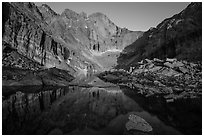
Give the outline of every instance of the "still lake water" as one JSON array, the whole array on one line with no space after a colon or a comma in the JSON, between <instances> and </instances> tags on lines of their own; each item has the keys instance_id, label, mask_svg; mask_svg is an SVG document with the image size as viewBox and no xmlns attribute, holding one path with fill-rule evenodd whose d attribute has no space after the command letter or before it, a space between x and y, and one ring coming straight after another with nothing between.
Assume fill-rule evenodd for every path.
<instances>
[{"instance_id":1,"label":"still lake water","mask_svg":"<svg viewBox=\"0 0 204 137\"><path fill-rule=\"evenodd\" d=\"M37 86L31 87L3 87L2 118L2 134L96 134L141 134L202 134L202 99L185 99L171 103L167 103L162 97L150 97L146 98L139 94L137 94L137 90L133 90L126 87L110 86L103 86L104 84L99 84L99 86L93 82L104 83L95 78L97 80L87 80L93 85L97 85L93 87L69 86L65 87L41 87ZM148 133L144 133L139 131L127 131L125 125L130 114L135 114L146 120L152 127L153 131Z\"/></svg>"}]
</instances>

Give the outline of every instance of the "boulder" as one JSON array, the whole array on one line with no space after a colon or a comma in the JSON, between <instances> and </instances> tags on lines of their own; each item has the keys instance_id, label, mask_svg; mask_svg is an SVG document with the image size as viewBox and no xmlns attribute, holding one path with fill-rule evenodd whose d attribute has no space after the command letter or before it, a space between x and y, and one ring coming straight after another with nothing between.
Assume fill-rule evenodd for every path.
<instances>
[{"instance_id":1,"label":"boulder","mask_svg":"<svg viewBox=\"0 0 204 137\"><path fill-rule=\"evenodd\" d=\"M174 92L179 93L185 90L183 88L175 87L173 89Z\"/></svg>"},{"instance_id":2,"label":"boulder","mask_svg":"<svg viewBox=\"0 0 204 137\"><path fill-rule=\"evenodd\" d=\"M166 87L162 89L164 90L163 91L166 93L173 93L173 91L171 87Z\"/></svg>"},{"instance_id":3,"label":"boulder","mask_svg":"<svg viewBox=\"0 0 204 137\"><path fill-rule=\"evenodd\" d=\"M164 98L166 99L170 99L174 98L175 95L173 94L167 94L169 95L165 95Z\"/></svg>"},{"instance_id":4,"label":"boulder","mask_svg":"<svg viewBox=\"0 0 204 137\"><path fill-rule=\"evenodd\" d=\"M144 86L140 84L134 84L135 87L142 89L144 88Z\"/></svg>"},{"instance_id":5,"label":"boulder","mask_svg":"<svg viewBox=\"0 0 204 137\"><path fill-rule=\"evenodd\" d=\"M179 67L179 69L182 73L186 74L184 73L188 73L188 69L187 69L183 67Z\"/></svg>"},{"instance_id":6,"label":"boulder","mask_svg":"<svg viewBox=\"0 0 204 137\"><path fill-rule=\"evenodd\" d=\"M175 58L172 59L168 58L165 60L168 62L174 62L178 60Z\"/></svg>"},{"instance_id":7,"label":"boulder","mask_svg":"<svg viewBox=\"0 0 204 137\"><path fill-rule=\"evenodd\" d=\"M155 72L158 71L163 67L159 66L156 66L148 70L151 72Z\"/></svg>"},{"instance_id":8,"label":"boulder","mask_svg":"<svg viewBox=\"0 0 204 137\"><path fill-rule=\"evenodd\" d=\"M138 64L143 64L143 60L142 59L139 63L138 61Z\"/></svg>"},{"instance_id":9,"label":"boulder","mask_svg":"<svg viewBox=\"0 0 204 137\"><path fill-rule=\"evenodd\" d=\"M161 72L163 75L170 76L174 76L178 74L179 74L179 73L171 69L165 69Z\"/></svg>"},{"instance_id":10,"label":"boulder","mask_svg":"<svg viewBox=\"0 0 204 137\"><path fill-rule=\"evenodd\" d=\"M191 68L192 67L196 67L197 65L198 64L190 63Z\"/></svg>"},{"instance_id":11,"label":"boulder","mask_svg":"<svg viewBox=\"0 0 204 137\"><path fill-rule=\"evenodd\" d=\"M149 132L153 130L153 129L149 123L144 120L144 119L134 114L129 115L129 119L128 117L129 120L126 124L126 129L129 130L137 130L145 132Z\"/></svg>"},{"instance_id":12,"label":"boulder","mask_svg":"<svg viewBox=\"0 0 204 137\"><path fill-rule=\"evenodd\" d=\"M146 59L144 60L148 63L152 63L152 61L148 59Z\"/></svg>"},{"instance_id":13,"label":"boulder","mask_svg":"<svg viewBox=\"0 0 204 137\"><path fill-rule=\"evenodd\" d=\"M173 66L176 67L181 67L185 65L181 62L177 61L178 62L173 62Z\"/></svg>"},{"instance_id":14,"label":"boulder","mask_svg":"<svg viewBox=\"0 0 204 137\"><path fill-rule=\"evenodd\" d=\"M150 69L154 67L154 64L153 63L149 65L148 68Z\"/></svg>"},{"instance_id":15,"label":"boulder","mask_svg":"<svg viewBox=\"0 0 204 137\"><path fill-rule=\"evenodd\" d=\"M159 60L161 59L154 58L154 60L153 58L154 62L164 63L163 62L163 60Z\"/></svg>"},{"instance_id":16,"label":"boulder","mask_svg":"<svg viewBox=\"0 0 204 137\"><path fill-rule=\"evenodd\" d=\"M154 94L161 93L159 89L151 87L151 88L148 89L150 93L150 94Z\"/></svg>"},{"instance_id":17,"label":"boulder","mask_svg":"<svg viewBox=\"0 0 204 137\"><path fill-rule=\"evenodd\" d=\"M174 65L168 62L166 62L165 61L164 66L171 68L174 68Z\"/></svg>"},{"instance_id":18,"label":"boulder","mask_svg":"<svg viewBox=\"0 0 204 137\"><path fill-rule=\"evenodd\" d=\"M146 65L141 65L140 64L139 69L141 69L145 68Z\"/></svg>"},{"instance_id":19,"label":"boulder","mask_svg":"<svg viewBox=\"0 0 204 137\"><path fill-rule=\"evenodd\" d=\"M167 99L166 102L169 103L174 102L174 99Z\"/></svg>"},{"instance_id":20,"label":"boulder","mask_svg":"<svg viewBox=\"0 0 204 137\"><path fill-rule=\"evenodd\" d=\"M136 69L132 72L136 73L140 73L144 72L144 69Z\"/></svg>"},{"instance_id":21,"label":"boulder","mask_svg":"<svg viewBox=\"0 0 204 137\"><path fill-rule=\"evenodd\" d=\"M154 82L155 85L161 86L159 87L164 87L165 85L160 82L156 80Z\"/></svg>"},{"instance_id":22,"label":"boulder","mask_svg":"<svg viewBox=\"0 0 204 137\"><path fill-rule=\"evenodd\" d=\"M195 84L190 84L192 85L188 85L188 87L192 88L196 88L198 86Z\"/></svg>"}]
</instances>

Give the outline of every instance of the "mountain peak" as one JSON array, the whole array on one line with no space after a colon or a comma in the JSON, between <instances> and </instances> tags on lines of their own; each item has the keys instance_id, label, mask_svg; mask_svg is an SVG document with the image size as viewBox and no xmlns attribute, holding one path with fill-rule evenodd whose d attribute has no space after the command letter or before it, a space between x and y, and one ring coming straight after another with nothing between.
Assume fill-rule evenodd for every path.
<instances>
[{"instance_id":1,"label":"mountain peak","mask_svg":"<svg viewBox=\"0 0 204 137\"><path fill-rule=\"evenodd\" d=\"M85 12L81 12L80 15L81 17L86 19L87 18L87 14Z\"/></svg>"},{"instance_id":2,"label":"mountain peak","mask_svg":"<svg viewBox=\"0 0 204 137\"><path fill-rule=\"evenodd\" d=\"M47 4L43 4L38 8L42 10L43 9L47 12L48 12L54 15L57 15L57 13L50 8Z\"/></svg>"},{"instance_id":3,"label":"mountain peak","mask_svg":"<svg viewBox=\"0 0 204 137\"><path fill-rule=\"evenodd\" d=\"M37 6L32 2L11 2L10 4L17 8L22 12L29 14L28 16L31 18L36 19L36 17L41 20L42 20L42 15Z\"/></svg>"},{"instance_id":4,"label":"mountain peak","mask_svg":"<svg viewBox=\"0 0 204 137\"><path fill-rule=\"evenodd\" d=\"M94 13L88 16L91 17L104 17L108 18L106 15L100 12L95 12L97 13Z\"/></svg>"},{"instance_id":5,"label":"mountain peak","mask_svg":"<svg viewBox=\"0 0 204 137\"><path fill-rule=\"evenodd\" d=\"M79 14L74 11L70 9L66 9L62 12L61 16L63 16L69 19L77 19L79 16Z\"/></svg>"}]
</instances>

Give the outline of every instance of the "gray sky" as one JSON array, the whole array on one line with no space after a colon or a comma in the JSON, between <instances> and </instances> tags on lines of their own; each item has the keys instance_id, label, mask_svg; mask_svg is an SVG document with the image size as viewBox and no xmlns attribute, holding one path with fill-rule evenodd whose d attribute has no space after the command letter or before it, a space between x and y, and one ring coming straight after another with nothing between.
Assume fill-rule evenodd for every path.
<instances>
[{"instance_id":1,"label":"gray sky","mask_svg":"<svg viewBox=\"0 0 204 137\"><path fill-rule=\"evenodd\" d=\"M125 27L129 29L130 30L138 30L145 31L149 29L151 27L155 27L162 21L166 18L170 17L186 8L189 3L190 2L36 2L36 5L40 6L40 5L44 3L50 6L53 10L59 14L61 14L64 10L65 9L70 9L78 13L82 12L83 11L89 15L96 12L101 12L108 16L110 20L111 20L117 25L120 27Z\"/></svg>"}]
</instances>

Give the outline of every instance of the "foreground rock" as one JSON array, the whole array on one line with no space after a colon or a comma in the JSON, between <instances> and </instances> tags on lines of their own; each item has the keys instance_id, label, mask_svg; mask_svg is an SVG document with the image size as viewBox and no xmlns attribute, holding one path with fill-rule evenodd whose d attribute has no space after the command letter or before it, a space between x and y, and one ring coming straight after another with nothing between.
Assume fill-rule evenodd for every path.
<instances>
[{"instance_id":1,"label":"foreground rock","mask_svg":"<svg viewBox=\"0 0 204 137\"><path fill-rule=\"evenodd\" d=\"M137 66L133 66L129 68L129 71L121 70L113 70L109 72L105 72L99 75L102 80L109 81L114 83L118 83L121 85L125 85L129 87L134 89L134 88L138 89L138 93L145 95L146 97L159 94L163 96L168 102L172 102L176 99L185 98L194 98L201 97L202 93L202 68L200 62L194 63L183 61L179 61L175 59L170 59L162 60L156 59L151 60L147 59L140 61Z\"/></svg>"},{"instance_id":2,"label":"foreground rock","mask_svg":"<svg viewBox=\"0 0 204 137\"><path fill-rule=\"evenodd\" d=\"M126 129L129 130L137 130L145 132L149 132L153 130L151 126L148 124L150 123L148 123L142 118L136 115L132 114L128 116L130 117L128 118L129 120L126 124Z\"/></svg>"}]
</instances>

